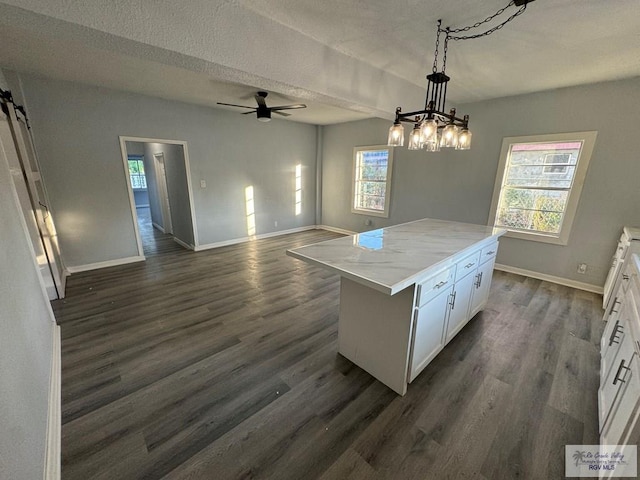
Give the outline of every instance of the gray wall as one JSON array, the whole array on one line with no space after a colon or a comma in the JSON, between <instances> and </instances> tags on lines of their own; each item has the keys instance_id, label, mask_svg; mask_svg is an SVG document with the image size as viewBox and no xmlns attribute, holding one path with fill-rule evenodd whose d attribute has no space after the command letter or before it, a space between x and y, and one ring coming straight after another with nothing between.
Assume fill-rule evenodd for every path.
<instances>
[{"instance_id":1,"label":"gray wall","mask_svg":"<svg viewBox=\"0 0 640 480\"><path fill-rule=\"evenodd\" d=\"M355 145L385 144L389 121L368 120L324 127L323 160L322 223L337 227L359 231L425 217L431 217L482 224L487 224L501 145L503 137L591 130L599 131L568 245L560 246L503 237L497 259L498 263L595 285L602 286L618 238L624 225L640 225L640 187L640 164L634 141L639 118L637 107L640 103L640 78L576 87L457 106L458 112L471 114L470 127L474 134L472 149L466 152L446 151L435 154L408 151L405 147L395 149L390 219L373 218L373 227L364 227L365 216L350 213L352 150ZM576 269L579 262L586 262L589 267L586 275L577 274Z\"/></svg>"},{"instance_id":2,"label":"gray wall","mask_svg":"<svg viewBox=\"0 0 640 480\"><path fill-rule=\"evenodd\" d=\"M192 176L194 183L194 204L200 244L204 245L247 236L244 190L247 185L254 185L257 233L261 234L315 224L315 126L278 120L262 123L247 115L100 88L42 78L23 74L22 80L43 172L57 225L66 266L77 266L138 255L127 190L125 173L119 151L118 135L188 141ZM294 212L295 166L298 162L303 165L303 213L297 217ZM207 188L199 188L201 178L207 182Z\"/></svg>"},{"instance_id":3,"label":"gray wall","mask_svg":"<svg viewBox=\"0 0 640 480\"><path fill-rule=\"evenodd\" d=\"M9 168L4 156L0 157L0 281L0 479L29 480L43 478L52 347L52 314L38 274L29 240L22 227L23 219L14 198L14 192Z\"/></svg>"}]
</instances>

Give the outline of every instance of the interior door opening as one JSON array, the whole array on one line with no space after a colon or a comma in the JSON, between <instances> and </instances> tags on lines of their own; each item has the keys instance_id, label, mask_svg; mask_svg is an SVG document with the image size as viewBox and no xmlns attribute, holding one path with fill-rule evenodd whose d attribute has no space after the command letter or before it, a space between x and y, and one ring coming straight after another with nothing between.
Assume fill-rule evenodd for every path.
<instances>
[{"instance_id":1,"label":"interior door opening","mask_svg":"<svg viewBox=\"0 0 640 480\"><path fill-rule=\"evenodd\" d=\"M121 148L126 175L132 214L132 220L138 243L139 255L144 257L179 251L186 249L193 250L198 245L196 226L194 220L193 197L189 166L188 150L186 142L170 140L133 137L120 137Z\"/></svg>"}]
</instances>

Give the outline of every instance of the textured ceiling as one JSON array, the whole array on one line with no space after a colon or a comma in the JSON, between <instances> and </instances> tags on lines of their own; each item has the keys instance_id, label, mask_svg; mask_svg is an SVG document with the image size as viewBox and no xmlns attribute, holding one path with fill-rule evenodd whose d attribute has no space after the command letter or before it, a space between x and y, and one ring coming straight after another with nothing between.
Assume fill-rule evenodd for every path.
<instances>
[{"instance_id":1,"label":"textured ceiling","mask_svg":"<svg viewBox=\"0 0 640 480\"><path fill-rule=\"evenodd\" d=\"M425 74L431 70L437 18L454 27L474 23L507 4L507 0L458 1L414 0L244 0L176 2L172 0L96 0L79 3L67 0L11 0L0 3L0 66L57 78L211 106L218 102L252 105L251 95L260 88L270 92L270 105L304 101L310 108L293 112L291 120L322 124L353 120L370 116L391 117L397 104L409 109L422 104ZM523 15L490 37L450 44L447 72L451 77L449 103L460 103L640 75L640 0L534 0Z\"/></svg>"}]
</instances>

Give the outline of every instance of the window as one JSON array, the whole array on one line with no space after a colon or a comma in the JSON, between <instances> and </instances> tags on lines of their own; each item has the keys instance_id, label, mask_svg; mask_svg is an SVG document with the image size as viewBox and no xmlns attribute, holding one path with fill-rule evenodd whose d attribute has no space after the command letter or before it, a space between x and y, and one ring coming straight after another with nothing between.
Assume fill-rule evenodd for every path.
<instances>
[{"instance_id":1,"label":"window","mask_svg":"<svg viewBox=\"0 0 640 480\"><path fill-rule=\"evenodd\" d=\"M494 226L508 229L508 236L526 239L566 245L595 141L597 132L577 132L577 133L505 138L503 142L490 217L490 221Z\"/></svg>"},{"instance_id":2,"label":"window","mask_svg":"<svg viewBox=\"0 0 640 480\"><path fill-rule=\"evenodd\" d=\"M384 217L389 217L389 206L393 151L391 147L381 146L379 147L354 147L354 156L352 212Z\"/></svg>"},{"instance_id":3,"label":"window","mask_svg":"<svg viewBox=\"0 0 640 480\"><path fill-rule=\"evenodd\" d=\"M147 189L146 179L145 174L144 167L143 156L133 155L129 155L128 158L129 175L131 180L132 188L135 189Z\"/></svg>"}]
</instances>

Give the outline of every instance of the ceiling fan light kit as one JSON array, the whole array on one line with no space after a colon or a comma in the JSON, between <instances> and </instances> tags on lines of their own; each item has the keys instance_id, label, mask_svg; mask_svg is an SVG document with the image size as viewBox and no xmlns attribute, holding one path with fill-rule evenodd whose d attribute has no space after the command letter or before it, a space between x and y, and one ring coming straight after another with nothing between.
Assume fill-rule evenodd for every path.
<instances>
[{"instance_id":1,"label":"ceiling fan light kit","mask_svg":"<svg viewBox=\"0 0 640 480\"><path fill-rule=\"evenodd\" d=\"M446 103L447 87L450 77L445 73L448 47L449 40L467 40L484 37L493 33L524 12L528 4L535 0L511 0L506 6L487 18L472 25L455 29L448 27L442 28L442 20L438 20L437 34L432 73L427 76L427 85L424 109L403 113L401 107L397 107L395 113L395 120L388 133L388 146L404 146L404 127L401 122L413 123L414 126L409 136L408 150L425 150L431 152L436 152L443 148L453 148L457 150L470 150L472 135L469 126L469 116L465 115L461 117L456 116L456 109L452 108L446 113ZM520 7L517 11L501 23L479 34L465 35L455 35L476 28L489 22L506 11L511 6ZM444 34L442 69L438 72L438 57L440 49L440 34Z\"/></svg>"},{"instance_id":2,"label":"ceiling fan light kit","mask_svg":"<svg viewBox=\"0 0 640 480\"><path fill-rule=\"evenodd\" d=\"M306 104L299 104L287 105L272 107L268 107L265 100L268 95L268 92L262 91L257 91L254 97L258 106L254 107L218 102L216 104L227 106L249 109L249 111L242 113L245 115L255 113L258 121L265 122L270 122L272 112L282 116L290 116L290 114L282 111L284 110L299 109L306 108Z\"/></svg>"}]
</instances>

